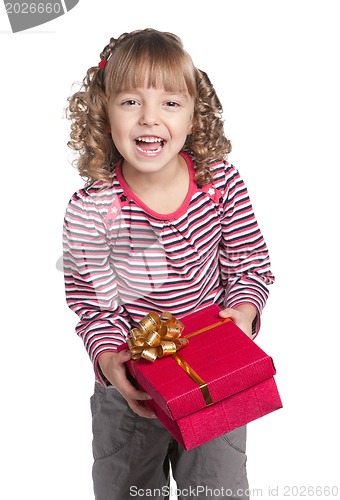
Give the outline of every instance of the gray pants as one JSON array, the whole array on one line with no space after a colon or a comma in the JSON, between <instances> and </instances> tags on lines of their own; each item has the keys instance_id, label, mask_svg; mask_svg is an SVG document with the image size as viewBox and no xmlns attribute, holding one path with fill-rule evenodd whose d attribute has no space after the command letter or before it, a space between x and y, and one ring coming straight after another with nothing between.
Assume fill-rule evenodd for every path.
<instances>
[{"instance_id":1,"label":"gray pants","mask_svg":"<svg viewBox=\"0 0 340 500\"><path fill-rule=\"evenodd\" d=\"M105 388L96 383L94 394L91 399L91 407L93 419L93 452L94 458L93 473L95 500L125 500L142 497L164 500L169 498L170 487L169 478L169 463L177 485L176 492L179 500L195 498L225 498L241 500L248 499L248 484L246 470L246 428L242 427L192 450L186 451L176 442L158 420L139 417L131 410L122 396L114 388Z\"/></svg>"}]
</instances>

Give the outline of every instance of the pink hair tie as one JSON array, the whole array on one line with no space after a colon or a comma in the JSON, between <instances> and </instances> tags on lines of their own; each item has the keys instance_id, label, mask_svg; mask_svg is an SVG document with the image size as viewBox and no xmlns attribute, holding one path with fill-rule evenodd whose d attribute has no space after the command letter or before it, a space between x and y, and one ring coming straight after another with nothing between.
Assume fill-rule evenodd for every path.
<instances>
[{"instance_id":1,"label":"pink hair tie","mask_svg":"<svg viewBox=\"0 0 340 500\"><path fill-rule=\"evenodd\" d=\"M98 68L104 69L107 63L107 61L108 60L104 59L100 61L98 66L100 67Z\"/></svg>"}]
</instances>

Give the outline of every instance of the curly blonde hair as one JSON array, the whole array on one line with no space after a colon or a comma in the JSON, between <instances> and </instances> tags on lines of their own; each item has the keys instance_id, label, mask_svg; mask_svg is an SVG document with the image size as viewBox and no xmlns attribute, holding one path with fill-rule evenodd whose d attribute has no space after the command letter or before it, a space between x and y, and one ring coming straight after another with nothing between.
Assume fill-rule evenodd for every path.
<instances>
[{"instance_id":1,"label":"curly blonde hair","mask_svg":"<svg viewBox=\"0 0 340 500\"><path fill-rule=\"evenodd\" d=\"M81 176L90 183L96 180L109 181L115 164L121 157L111 137L107 108L109 98L127 88L136 88L146 85L150 88L162 87L167 91L188 92L195 102L192 130L188 136L182 150L193 156L196 172L196 182L203 185L211 180L209 164L218 159L225 159L231 150L231 144L224 134L221 103L206 73L195 67L188 53L184 50L182 42L175 34L150 29L144 29L122 34L118 39L111 38L110 42L100 54L101 61L108 62L89 69L82 83L81 88L68 99L67 117L71 120L71 131L68 146L79 153L75 162Z\"/></svg>"}]
</instances>

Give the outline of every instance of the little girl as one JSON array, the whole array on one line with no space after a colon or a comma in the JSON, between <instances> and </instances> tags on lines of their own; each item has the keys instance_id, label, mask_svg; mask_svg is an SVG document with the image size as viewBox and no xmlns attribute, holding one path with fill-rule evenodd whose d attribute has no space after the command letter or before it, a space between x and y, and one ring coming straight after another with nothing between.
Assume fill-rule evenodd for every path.
<instances>
[{"instance_id":1,"label":"little girl","mask_svg":"<svg viewBox=\"0 0 340 500\"><path fill-rule=\"evenodd\" d=\"M161 312L167 310L179 317L215 303L219 305L221 317L230 317L251 338L259 331L261 312L268 296L267 285L273 282L267 248L257 224L245 186L237 171L226 159L232 147L223 132L222 107L208 76L195 67L177 35L146 29L112 38L101 54L99 65L89 69L80 90L70 97L68 112L72 124L69 146L79 153L76 163L81 176L87 180L86 186L74 194L67 208L64 226L64 264L67 304L80 318L75 330L82 339L94 366L96 381L91 403L93 419L94 488L96 500L125 500L139 495L158 499L169 498L169 463L177 484L177 498L248 498L245 446L245 426L190 451L183 450L143 403L150 396L136 388L126 375L125 363L131 358L127 351L116 352L133 327L150 311Z\"/></svg>"}]
</instances>

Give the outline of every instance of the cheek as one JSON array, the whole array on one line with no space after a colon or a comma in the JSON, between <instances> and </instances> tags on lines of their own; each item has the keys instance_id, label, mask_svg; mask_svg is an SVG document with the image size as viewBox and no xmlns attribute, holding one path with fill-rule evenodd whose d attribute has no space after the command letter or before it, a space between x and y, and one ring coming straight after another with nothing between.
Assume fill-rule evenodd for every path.
<instances>
[{"instance_id":1,"label":"cheek","mask_svg":"<svg viewBox=\"0 0 340 500\"><path fill-rule=\"evenodd\" d=\"M112 135L113 140L118 139L119 139L125 135L126 135L126 132L124 126L121 125L125 122L120 121L115 118L114 120L111 120L109 125L110 129L111 137Z\"/></svg>"},{"instance_id":2,"label":"cheek","mask_svg":"<svg viewBox=\"0 0 340 500\"><path fill-rule=\"evenodd\" d=\"M117 129L112 125L111 126L109 132L111 136L113 142L117 148L118 149L120 148L121 144L121 135Z\"/></svg>"}]
</instances>

